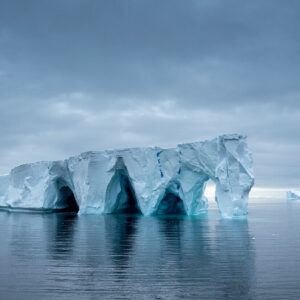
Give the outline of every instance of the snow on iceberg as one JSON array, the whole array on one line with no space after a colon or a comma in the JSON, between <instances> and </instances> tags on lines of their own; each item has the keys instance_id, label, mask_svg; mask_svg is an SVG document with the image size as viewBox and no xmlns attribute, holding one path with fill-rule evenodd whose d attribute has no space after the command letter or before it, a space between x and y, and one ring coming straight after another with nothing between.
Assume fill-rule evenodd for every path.
<instances>
[{"instance_id":1,"label":"snow on iceberg","mask_svg":"<svg viewBox=\"0 0 300 300\"><path fill-rule=\"evenodd\" d=\"M294 191L288 191L287 194L287 200L289 201L300 200L300 191L292 190Z\"/></svg>"},{"instance_id":2,"label":"snow on iceberg","mask_svg":"<svg viewBox=\"0 0 300 300\"><path fill-rule=\"evenodd\" d=\"M216 199L220 211L223 217L243 216L247 214L248 196L250 190L254 183L252 164L252 156L248 149L245 136L233 134L221 136L209 141L180 144L176 148L164 149L158 147L134 148L83 153L63 161L43 162L22 165L12 169L9 175L0 177L0 205L12 208L59 209L77 211L82 214L89 213L97 214L106 213L140 213L144 215L165 214L177 214L198 215L207 211L207 200L204 194L206 183L210 178L216 185Z\"/></svg>"}]
</instances>

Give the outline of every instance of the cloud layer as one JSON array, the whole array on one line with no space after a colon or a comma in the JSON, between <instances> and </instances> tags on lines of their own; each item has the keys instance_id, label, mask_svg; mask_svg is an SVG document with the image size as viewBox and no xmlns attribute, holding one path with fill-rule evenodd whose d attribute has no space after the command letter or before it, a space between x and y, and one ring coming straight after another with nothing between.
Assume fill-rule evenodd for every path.
<instances>
[{"instance_id":1,"label":"cloud layer","mask_svg":"<svg viewBox=\"0 0 300 300\"><path fill-rule=\"evenodd\" d=\"M120 147L157 145L164 146L174 146L178 143L210 138L223 133L239 132L247 134L250 147L254 153L256 182L257 186L300 187L300 87L299 82L300 74L299 1L260 1L149 1L127 0L93 1L81 0L25 1L5 0L0 2L0 129L0 174L8 172L11 167L26 162L59 159L84 151Z\"/></svg>"}]
</instances>

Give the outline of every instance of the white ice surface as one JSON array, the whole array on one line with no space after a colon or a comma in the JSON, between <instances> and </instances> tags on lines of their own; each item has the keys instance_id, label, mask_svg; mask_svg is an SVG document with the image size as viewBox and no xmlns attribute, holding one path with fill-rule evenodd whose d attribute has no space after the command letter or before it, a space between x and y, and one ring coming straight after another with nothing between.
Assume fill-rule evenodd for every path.
<instances>
[{"instance_id":1,"label":"white ice surface","mask_svg":"<svg viewBox=\"0 0 300 300\"><path fill-rule=\"evenodd\" d=\"M292 190L293 191L288 191L287 194L287 200L289 201L300 200L300 191Z\"/></svg>"},{"instance_id":2,"label":"white ice surface","mask_svg":"<svg viewBox=\"0 0 300 300\"><path fill-rule=\"evenodd\" d=\"M221 136L209 141L180 144L176 148L166 149L155 147L88 152L67 159L63 161L43 162L22 165L12 169L9 175L0 177L0 205L15 208L29 208L52 209L64 208L65 187L73 192L81 214L88 213L98 214L115 212L117 206L124 205L128 198L129 185L133 193L137 206L144 215L155 214L162 202L166 194L171 194L182 200L183 208L188 215L198 215L207 211L207 200L204 194L206 182L210 179L216 183L216 198L221 214L225 217L241 216L247 214L248 194L254 182L252 156L248 149L245 136L234 134Z\"/></svg>"}]
</instances>

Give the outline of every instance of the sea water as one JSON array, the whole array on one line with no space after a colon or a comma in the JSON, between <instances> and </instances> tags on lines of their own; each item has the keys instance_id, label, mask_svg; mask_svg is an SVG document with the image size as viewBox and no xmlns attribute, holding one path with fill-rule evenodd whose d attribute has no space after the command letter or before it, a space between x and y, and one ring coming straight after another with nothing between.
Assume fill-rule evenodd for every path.
<instances>
[{"instance_id":1,"label":"sea water","mask_svg":"<svg viewBox=\"0 0 300 300\"><path fill-rule=\"evenodd\" d=\"M42 214L43 213L0 212L0 299L265 299L300 299L300 204L282 203L250 203L248 219L222 220L216 208L209 210L208 214L200 217L171 216L149 217L126 215L87 216L68 213Z\"/></svg>"}]
</instances>

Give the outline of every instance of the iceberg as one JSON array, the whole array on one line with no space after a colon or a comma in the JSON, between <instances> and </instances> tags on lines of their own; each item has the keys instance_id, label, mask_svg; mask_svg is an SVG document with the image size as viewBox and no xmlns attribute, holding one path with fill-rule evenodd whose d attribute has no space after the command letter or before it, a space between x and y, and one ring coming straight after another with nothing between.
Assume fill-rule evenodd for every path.
<instances>
[{"instance_id":1,"label":"iceberg","mask_svg":"<svg viewBox=\"0 0 300 300\"><path fill-rule=\"evenodd\" d=\"M292 190L294 191L288 191L286 195L287 196L287 200L290 201L300 200L300 191Z\"/></svg>"},{"instance_id":2,"label":"iceberg","mask_svg":"<svg viewBox=\"0 0 300 300\"><path fill-rule=\"evenodd\" d=\"M77 211L81 214L139 213L147 216L151 215L172 214L198 215L207 212L208 202L204 194L207 180L211 179L216 185L215 199L223 217L228 218L247 215L248 195L254 183L252 155L248 149L245 136L237 134L222 135L212 140L181 144L175 148L163 149L159 147L133 148L119 150L91 151L59 161L45 161L21 165L11 170L8 176L0 176L0 207L51 210L60 210Z\"/></svg>"}]
</instances>

